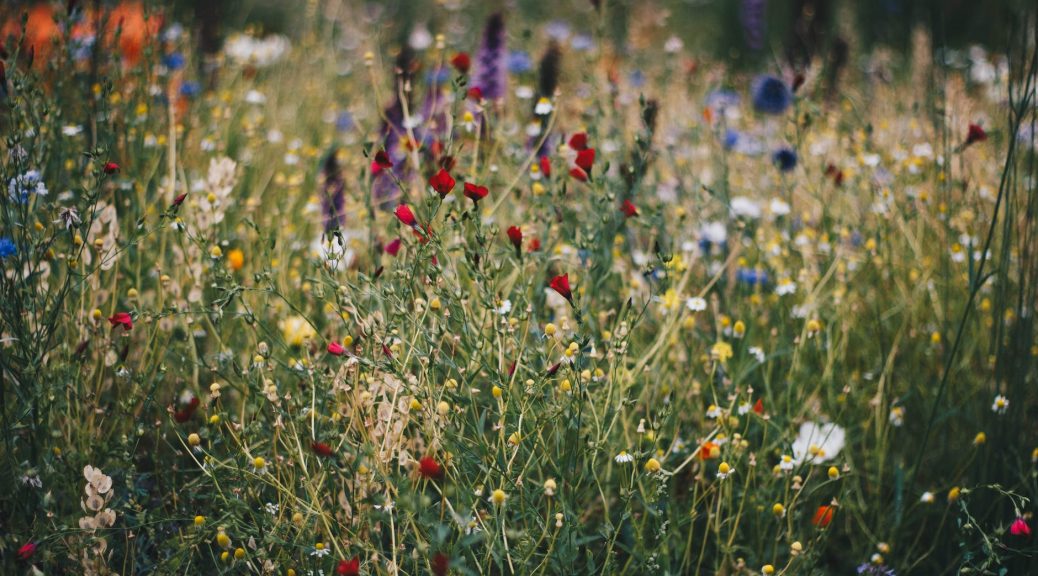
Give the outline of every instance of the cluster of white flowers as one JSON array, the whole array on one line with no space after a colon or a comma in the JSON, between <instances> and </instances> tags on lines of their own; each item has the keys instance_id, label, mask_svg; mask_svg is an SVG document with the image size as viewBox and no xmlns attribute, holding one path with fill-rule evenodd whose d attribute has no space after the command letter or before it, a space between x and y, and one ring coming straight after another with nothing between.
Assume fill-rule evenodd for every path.
<instances>
[{"instance_id":1,"label":"cluster of white flowers","mask_svg":"<svg viewBox=\"0 0 1038 576\"><path fill-rule=\"evenodd\" d=\"M291 46L289 41L286 37L279 35L271 35L264 38L257 38L249 35L237 34L225 41L224 50L227 57L239 65L248 65L258 67L267 67L281 60L290 50Z\"/></svg>"}]
</instances>

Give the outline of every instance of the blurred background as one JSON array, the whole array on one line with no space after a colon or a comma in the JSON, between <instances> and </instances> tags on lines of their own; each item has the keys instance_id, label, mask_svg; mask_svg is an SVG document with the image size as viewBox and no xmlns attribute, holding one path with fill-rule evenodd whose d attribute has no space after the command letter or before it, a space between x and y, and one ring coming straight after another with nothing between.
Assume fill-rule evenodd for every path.
<instances>
[{"instance_id":1,"label":"blurred background","mask_svg":"<svg viewBox=\"0 0 1038 576\"><path fill-rule=\"evenodd\" d=\"M910 50L912 30L922 26L929 30L937 45L960 49L977 43L999 52L1009 41L1007 32L1014 9L1030 4L1030 0L552 0L390 0L365 2L343 0L343 4L370 17L379 17L384 40L399 42L430 18L434 4L479 18L500 8L530 24L559 19L577 23L599 3L609 10L608 29L600 31L622 50L640 42L639 33L645 27L666 27L694 53L725 58L738 65L753 65L778 58L793 62L829 52L836 45L850 45L865 51L881 45L902 54ZM194 22L200 29L199 40L207 51L216 51L222 38L232 31L248 29L261 33L278 33L290 36L298 33L308 0L180 0L142 3L145 8L160 8L182 22ZM4 21L9 23L29 7L67 8L69 4L89 6L120 4L110 0L67 0L60 2L5 0L0 8Z\"/></svg>"}]
</instances>

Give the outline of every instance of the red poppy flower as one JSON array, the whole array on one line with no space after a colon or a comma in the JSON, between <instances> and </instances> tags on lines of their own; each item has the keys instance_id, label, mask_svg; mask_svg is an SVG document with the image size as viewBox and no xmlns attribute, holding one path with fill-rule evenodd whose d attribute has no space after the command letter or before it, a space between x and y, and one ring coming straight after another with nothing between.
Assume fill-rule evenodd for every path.
<instances>
[{"instance_id":1,"label":"red poppy flower","mask_svg":"<svg viewBox=\"0 0 1038 576\"><path fill-rule=\"evenodd\" d=\"M37 544L30 541L25 544L18 549L17 554L18 559L24 561L28 560L34 555L37 548Z\"/></svg>"},{"instance_id":2,"label":"red poppy flower","mask_svg":"<svg viewBox=\"0 0 1038 576\"><path fill-rule=\"evenodd\" d=\"M429 179L429 185L444 199L453 189L456 183L447 170L441 168L440 170Z\"/></svg>"},{"instance_id":3,"label":"red poppy flower","mask_svg":"<svg viewBox=\"0 0 1038 576\"><path fill-rule=\"evenodd\" d=\"M399 204L395 210L395 214L399 221L405 225L413 228L417 226L417 221L413 212L406 204Z\"/></svg>"},{"instance_id":4,"label":"red poppy flower","mask_svg":"<svg viewBox=\"0 0 1038 576\"><path fill-rule=\"evenodd\" d=\"M570 176L581 182L588 182L588 176L587 172L582 169L578 167L574 167L569 172Z\"/></svg>"},{"instance_id":5,"label":"red poppy flower","mask_svg":"<svg viewBox=\"0 0 1038 576\"><path fill-rule=\"evenodd\" d=\"M584 132L580 132L572 135L568 143L570 148L577 151L581 151L587 148L588 142L588 135Z\"/></svg>"},{"instance_id":6,"label":"red poppy flower","mask_svg":"<svg viewBox=\"0 0 1038 576\"><path fill-rule=\"evenodd\" d=\"M575 160L575 164L589 174L592 169L595 159L595 148L587 148L579 151Z\"/></svg>"},{"instance_id":7,"label":"red poppy flower","mask_svg":"<svg viewBox=\"0 0 1038 576\"><path fill-rule=\"evenodd\" d=\"M382 170L392 168L393 164L385 150L379 150L376 154L373 160L372 167L372 172L376 174Z\"/></svg>"},{"instance_id":8,"label":"red poppy flower","mask_svg":"<svg viewBox=\"0 0 1038 576\"><path fill-rule=\"evenodd\" d=\"M634 217L638 215L638 211L635 205L629 200L624 200L620 209L627 218Z\"/></svg>"},{"instance_id":9,"label":"red poppy flower","mask_svg":"<svg viewBox=\"0 0 1038 576\"><path fill-rule=\"evenodd\" d=\"M820 528L828 527L832 520L835 511L835 507L831 505L824 505L818 507L812 518L812 524Z\"/></svg>"},{"instance_id":10,"label":"red poppy flower","mask_svg":"<svg viewBox=\"0 0 1038 576\"><path fill-rule=\"evenodd\" d=\"M384 247L384 251L392 256L396 257L402 245L402 241L400 238L396 238Z\"/></svg>"},{"instance_id":11,"label":"red poppy flower","mask_svg":"<svg viewBox=\"0 0 1038 576\"><path fill-rule=\"evenodd\" d=\"M434 576L447 576L449 569L449 558L441 552L437 552L433 557L431 561L431 566Z\"/></svg>"},{"instance_id":12,"label":"red poppy flower","mask_svg":"<svg viewBox=\"0 0 1038 576\"><path fill-rule=\"evenodd\" d=\"M467 182L464 182L464 195L473 201L473 202L478 204L478 201L486 197L489 193L488 188Z\"/></svg>"},{"instance_id":13,"label":"red poppy flower","mask_svg":"<svg viewBox=\"0 0 1038 576\"><path fill-rule=\"evenodd\" d=\"M452 57L450 61L451 64L460 74L467 74L471 66L471 59L467 52L459 52Z\"/></svg>"},{"instance_id":14,"label":"red poppy flower","mask_svg":"<svg viewBox=\"0 0 1038 576\"><path fill-rule=\"evenodd\" d=\"M130 314L126 312L119 312L108 318L108 320L113 327L122 326L125 332L132 330L133 326L132 318Z\"/></svg>"},{"instance_id":15,"label":"red poppy flower","mask_svg":"<svg viewBox=\"0 0 1038 576\"><path fill-rule=\"evenodd\" d=\"M758 399L753 406L753 410L756 414L761 415L764 413L764 408L763 404L762 399Z\"/></svg>"},{"instance_id":16,"label":"red poppy flower","mask_svg":"<svg viewBox=\"0 0 1038 576\"><path fill-rule=\"evenodd\" d=\"M340 560L336 568L336 575L341 576L358 576L359 574L360 563L359 556L356 556L350 560Z\"/></svg>"},{"instance_id":17,"label":"red poppy flower","mask_svg":"<svg viewBox=\"0 0 1038 576\"><path fill-rule=\"evenodd\" d=\"M979 125L970 123L968 127L968 132L965 144L967 146L977 142L981 142L987 140L988 136L982 127Z\"/></svg>"},{"instance_id":18,"label":"red poppy flower","mask_svg":"<svg viewBox=\"0 0 1038 576\"><path fill-rule=\"evenodd\" d=\"M109 175L117 173L120 171L120 165L114 162L108 162L103 165L103 170L105 174Z\"/></svg>"},{"instance_id":19,"label":"red poppy flower","mask_svg":"<svg viewBox=\"0 0 1038 576\"><path fill-rule=\"evenodd\" d=\"M190 400L181 408L174 413L174 420L179 423L184 423L189 421L192 417L200 404L200 399L193 395Z\"/></svg>"},{"instance_id":20,"label":"red poppy flower","mask_svg":"<svg viewBox=\"0 0 1038 576\"><path fill-rule=\"evenodd\" d=\"M523 235L521 229L517 226L512 225L508 228L506 232L509 239L515 248L517 253L521 250Z\"/></svg>"},{"instance_id":21,"label":"red poppy flower","mask_svg":"<svg viewBox=\"0 0 1038 576\"><path fill-rule=\"evenodd\" d=\"M549 287L565 298L568 301L572 304L572 294L568 278L568 273L563 275L555 276L550 282Z\"/></svg>"},{"instance_id":22,"label":"red poppy flower","mask_svg":"<svg viewBox=\"0 0 1038 576\"><path fill-rule=\"evenodd\" d=\"M418 471L421 476L428 479L438 479L442 477L443 473L443 467L436 461L434 457L430 455L427 455L420 458L419 462Z\"/></svg>"},{"instance_id":23,"label":"red poppy flower","mask_svg":"<svg viewBox=\"0 0 1038 576\"><path fill-rule=\"evenodd\" d=\"M539 161L540 169L541 173L547 178L551 178L551 163L550 158L546 156L542 156Z\"/></svg>"},{"instance_id":24,"label":"red poppy flower","mask_svg":"<svg viewBox=\"0 0 1038 576\"><path fill-rule=\"evenodd\" d=\"M538 252L541 248L541 243L539 238L533 238L529 243L528 248L528 252Z\"/></svg>"},{"instance_id":25,"label":"red poppy flower","mask_svg":"<svg viewBox=\"0 0 1038 576\"><path fill-rule=\"evenodd\" d=\"M345 347L341 343L334 341L329 343L327 347L327 351L331 354L335 356L342 356L346 351Z\"/></svg>"},{"instance_id":26,"label":"red poppy flower","mask_svg":"<svg viewBox=\"0 0 1038 576\"><path fill-rule=\"evenodd\" d=\"M327 458L333 456L334 452L332 448L329 444L322 442L315 441L311 443L311 447L315 454L321 457Z\"/></svg>"},{"instance_id":27,"label":"red poppy flower","mask_svg":"<svg viewBox=\"0 0 1038 576\"><path fill-rule=\"evenodd\" d=\"M469 99L474 100L478 102L483 100L483 95L482 90L478 87L473 87L468 90L467 94Z\"/></svg>"}]
</instances>

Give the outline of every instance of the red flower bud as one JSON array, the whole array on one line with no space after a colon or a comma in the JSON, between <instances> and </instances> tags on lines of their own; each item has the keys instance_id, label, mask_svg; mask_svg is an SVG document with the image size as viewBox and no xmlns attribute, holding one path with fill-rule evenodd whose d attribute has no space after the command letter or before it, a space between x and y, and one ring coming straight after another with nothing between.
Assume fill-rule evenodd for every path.
<instances>
[{"instance_id":1,"label":"red flower bud","mask_svg":"<svg viewBox=\"0 0 1038 576\"><path fill-rule=\"evenodd\" d=\"M634 217L638 215L638 211L635 205L629 200L624 200L620 209L627 218Z\"/></svg>"},{"instance_id":2,"label":"red flower bud","mask_svg":"<svg viewBox=\"0 0 1038 576\"><path fill-rule=\"evenodd\" d=\"M967 146L977 142L981 142L987 140L988 136L982 127L979 125L970 123L968 127L968 132L965 144Z\"/></svg>"},{"instance_id":3,"label":"red flower bud","mask_svg":"<svg viewBox=\"0 0 1038 576\"><path fill-rule=\"evenodd\" d=\"M331 354L335 356L342 356L346 351L345 347L341 343L334 341L329 343L327 347L327 351Z\"/></svg>"},{"instance_id":4,"label":"red flower bud","mask_svg":"<svg viewBox=\"0 0 1038 576\"><path fill-rule=\"evenodd\" d=\"M824 505L818 507L812 518L812 524L820 528L828 527L832 520L835 512L835 507L830 505Z\"/></svg>"},{"instance_id":5,"label":"red flower bud","mask_svg":"<svg viewBox=\"0 0 1038 576\"><path fill-rule=\"evenodd\" d=\"M547 178L551 178L551 164L549 156L542 156L539 161L541 173Z\"/></svg>"},{"instance_id":6,"label":"red flower bud","mask_svg":"<svg viewBox=\"0 0 1038 576\"><path fill-rule=\"evenodd\" d=\"M563 275L555 276L550 282L549 287L565 298L568 301L572 304L572 294L568 278L568 273Z\"/></svg>"},{"instance_id":7,"label":"red flower bud","mask_svg":"<svg viewBox=\"0 0 1038 576\"><path fill-rule=\"evenodd\" d=\"M418 224L415 216L411 209L405 204L399 204L395 210L395 214L399 221L405 225L413 228Z\"/></svg>"},{"instance_id":8,"label":"red flower bud","mask_svg":"<svg viewBox=\"0 0 1038 576\"><path fill-rule=\"evenodd\" d=\"M30 559L34 555L38 545L30 541L19 548L17 552L17 556L19 560L25 561Z\"/></svg>"},{"instance_id":9,"label":"red flower bud","mask_svg":"<svg viewBox=\"0 0 1038 576\"><path fill-rule=\"evenodd\" d=\"M396 238L384 247L384 251L388 254L395 257L398 253L402 245L402 241L400 238Z\"/></svg>"},{"instance_id":10,"label":"red flower bud","mask_svg":"<svg viewBox=\"0 0 1038 576\"><path fill-rule=\"evenodd\" d=\"M517 226L510 226L506 232L508 237L510 241L513 245L518 253L521 249L522 242L523 236L521 229Z\"/></svg>"},{"instance_id":11,"label":"red flower bud","mask_svg":"<svg viewBox=\"0 0 1038 576\"><path fill-rule=\"evenodd\" d=\"M471 66L471 60L469 55L465 52L459 52L452 57L450 61L451 64L460 74L467 74Z\"/></svg>"},{"instance_id":12,"label":"red flower bud","mask_svg":"<svg viewBox=\"0 0 1038 576\"><path fill-rule=\"evenodd\" d=\"M590 173L595 160L595 149L591 148L587 148L578 152L576 157L575 164L586 172Z\"/></svg>"},{"instance_id":13,"label":"red flower bud","mask_svg":"<svg viewBox=\"0 0 1038 576\"><path fill-rule=\"evenodd\" d=\"M120 172L120 167L118 163L112 162L106 162L103 167L103 172L108 175L114 174Z\"/></svg>"}]
</instances>

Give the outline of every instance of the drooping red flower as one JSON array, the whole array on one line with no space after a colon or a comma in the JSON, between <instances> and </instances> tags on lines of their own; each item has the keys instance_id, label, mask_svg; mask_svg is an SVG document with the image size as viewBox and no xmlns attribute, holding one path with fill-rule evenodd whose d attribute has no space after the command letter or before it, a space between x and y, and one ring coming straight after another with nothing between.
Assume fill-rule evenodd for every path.
<instances>
[{"instance_id":1,"label":"drooping red flower","mask_svg":"<svg viewBox=\"0 0 1038 576\"><path fill-rule=\"evenodd\" d=\"M120 165L114 162L109 161L105 163L103 167L103 172L107 175L117 174L120 170Z\"/></svg>"},{"instance_id":2,"label":"drooping red flower","mask_svg":"<svg viewBox=\"0 0 1038 576\"><path fill-rule=\"evenodd\" d=\"M393 162L389 157L385 150L379 150L375 155L372 164L372 172L376 174L385 169L389 169L393 167Z\"/></svg>"},{"instance_id":3,"label":"drooping red flower","mask_svg":"<svg viewBox=\"0 0 1038 576\"><path fill-rule=\"evenodd\" d=\"M549 178L551 177L551 162L549 156L542 156L539 161L540 170L544 177Z\"/></svg>"},{"instance_id":4,"label":"drooping red flower","mask_svg":"<svg viewBox=\"0 0 1038 576\"><path fill-rule=\"evenodd\" d=\"M398 253L402 245L402 241L400 238L396 238L384 247L384 251L388 254L395 257Z\"/></svg>"},{"instance_id":5,"label":"drooping red flower","mask_svg":"<svg viewBox=\"0 0 1038 576\"><path fill-rule=\"evenodd\" d=\"M315 441L311 444L312 450L316 455L321 457L326 458L333 456L334 454L333 448L328 444L323 442Z\"/></svg>"},{"instance_id":6,"label":"drooping red flower","mask_svg":"<svg viewBox=\"0 0 1038 576\"><path fill-rule=\"evenodd\" d=\"M35 543L30 541L20 547L17 552L17 556L19 560L25 561L30 559L35 553L37 549L38 545Z\"/></svg>"},{"instance_id":7,"label":"drooping red flower","mask_svg":"<svg viewBox=\"0 0 1038 576\"><path fill-rule=\"evenodd\" d=\"M621 206L621 212L628 218L637 216L639 214L636 206L629 200L624 200Z\"/></svg>"},{"instance_id":8,"label":"drooping red flower","mask_svg":"<svg viewBox=\"0 0 1038 576\"><path fill-rule=\"evenodd\" d=\"M405 225L414 228L417 224L416 218L410 207L405 204L399 204L395 210L395 214L399 221Z\"/></svg>"},{"instance_id":9,"label":"drooping red flower","mask_svg":"<svg viewBox=\"0 0 1038 576\"><path fill-rule=\"evenodd\" d=\"M1031 534L1031 530L1026 520L1022 517L1017 517L1011 525L1010 529L1010 533L1015 536L1029 537Z\"/></svg>"},{"instance_id":10,"label":"drooping red flower","mask_svg":"<svg viewBox=\"0 0 1038 576\"><path fill-rule=\"evenodd\" d=\"M582 169L578 167L574 166L569 172L570 176L581 182L587 182L588 178L587 172Z\"/></svg>"},{"instance_id":11,"label":"drooping red flower","mask_svg":"<svg viewBox=\"0 0 1038 576\"><path fill-rule=\"evenodd\" d=\"M521 249L523 238L522 230L517 226L512 225L506 230L507 236L518 254Z\"/></svg>"},{"instance_id":12,"label":"drooping red flower","mask_svg":"<svg viewBox=\"0 0 1038 576\"><path fill-rule=\"evenodd\" d=\"M988 137L985 131L980 125L971 123L968 127L968 132L965 144L967 146L977 142L981 142L987 140Z\"/></svg>"},{"instance_id":13,"label":"drooping red flower","mask_svg":"<svg viewBox=\"0 0 1038 576\"><path fill-rule=\"evenodd\" d=\"M170 208L176 208L180 206L185 200L188 194L186 193L182 193L175 198Z\"/></svg>"},{"instance_id":14,"label":"drooping red flower","mask_svg":"<svg viewBox=\"0 0 1038 576\"><path fill-rule=\"evenodd\" d=\"M471 59L468 53L464 52L459 52L452 57L450 61L451 64L460 74L467 74L471 66Z\"/></svg>"},{"instance_id":15,"label":"drooping red flower","mask_svg":"<svg viewBox=\"0 0 1038 576\"><path fill-rule=\"evenodd\" d=\"M762 415L764 412L764 407L762 399L758 398L754 404L752 409L755 414Z\"/></svg>"},{"instance_id":16,"label":"drooping red flower","mask_svg":"<svg viewBox=\"0 0 1038 576\"><path fill-rule=\"evenodd\" d=\"M327 351L331 354L335 356L342 356L346 351L345 347L341 343L337 341L331 341L327 347Z\"/></svg>"},{"instance_id":17,"label":"drooping red flower","mask_svg":"<svg viewBox=\"0 0 1038 576\"><path fill-rule=\"evenodd\" d=\"M562 275L556 276L550 281L549 287L565 298L568 301L572 304L572 294L567 273Z\"/></svg>"},{"instance_id":18,"label":"drooping red flower","mask_svg":"<svg viewBox=\"0 0 1038 576\"><path fill-rule=\"evenodd\" d=\"M422 477L433 480L441 478L443 474L443 467L438 463L434 457L430 455L425 455L419 461L418 472Z\"/></svg>"},{"instance_id":19,"label":"drooping red flower","mask_svg":"<svg viewBox=\"0 0 1038 576\"><path fill-rule=\"evenodd\" d=\"M132 318L130 314L126 312L119 312L108 318L108 320L113 327L123 326L125 332L132 330L133 326Z\"/></svg>"},{"instance_id":20,"label":"drooping red flower","mask_svg":"<svg viewBox=\"0 0 1038 576\"><path fill-rule=\"evenodd\" d=\"M447 170L441 168L440 170L429 179L429 184L435 192L439 194L444 199L453 189L457 181L451 176Z\"/></svg>"},{"instance_id":21,"label":"drooping red flower","mask_svg":"<svg viewBox=\"0 0 1038 576\"><path fill-rule=\"evenodd\" d=\"M437 552L433 557L430 562L433 573L436 576L445 576L448 574L450 561L448 556L441 552Z\"/></svg>"},{"instance_id":22,"label":"drooping red flower","mask_svg":"<svg viewBox=\"0 0 1038 576\"><path fill-rule=\"evenodd\" d=\"M337 565L335 574L339 576L358 576L360 571L360 563L359 556L356 556L349 560L340 560Z\"/></svg>"},{"instance_id":23,"label":"drooping red flower","mask_svg":"<svg viewBox=\"0 0 1038 576\"><path fill-rule=\"evenodd\" d=\"M467 182L464 182L464 195L470 199L475 203L478 204L479 200L483 199L488 195L489 191L487 187L481 186Z\"/></svg>"},{"instance_id":24,"label":"drooping red flower","mask_svg":"<svg viewBox=\"0 0 1038 576\"><path fill-rule=\"evenodd\" d=\"M588 135L584 132L580 132L572 135L567 145L572 149L577 151L581 151L586 149L588 145Z\"/></svg>"},{"instance_id":25,"label":"drooping red flower","mask_svg":"<svg viewBox=\"0 0 1038 576\"><path fill-rule=\"evenodd\" d=\"M833 518L835 510L835 507L831 505L824 505L818 507L812 518L812 524L819 528L825 528L829 526Z\"/></svg>"}]
</instances>

